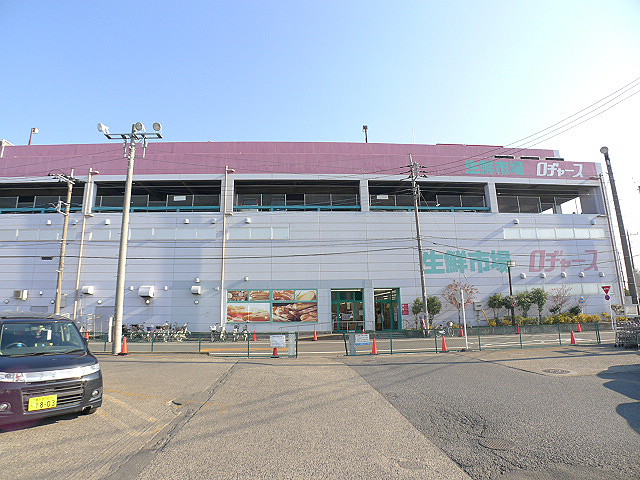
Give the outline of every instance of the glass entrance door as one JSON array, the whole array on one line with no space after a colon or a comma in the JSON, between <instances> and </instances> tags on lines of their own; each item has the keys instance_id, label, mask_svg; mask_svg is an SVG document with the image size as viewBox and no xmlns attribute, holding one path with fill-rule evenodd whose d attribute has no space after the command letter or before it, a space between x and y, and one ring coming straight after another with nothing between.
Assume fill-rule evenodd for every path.
<instances>
[{"instance_id":1,"label":"glass entrance door","mask_svg":"<svg viewBox=\"0 0 640 480\"><path fill-rule=\"evenodd\" d=\"M376 317L375 328L377 330L396 330L401 329L399 313L399 289L374 289L375 313Z\"/></svg>"},{"instance_id":2,"label":"glass entrance door","mask_svg":"<svg viewBox=\"0 0 640 480\"><path fill-rule=\"evenodd\" d=\"M363 290L331 290L331 299L333 326L333 330L337 332L342 331L362 331L364 327L364 315Z\"/></svg>"}]
</instances>

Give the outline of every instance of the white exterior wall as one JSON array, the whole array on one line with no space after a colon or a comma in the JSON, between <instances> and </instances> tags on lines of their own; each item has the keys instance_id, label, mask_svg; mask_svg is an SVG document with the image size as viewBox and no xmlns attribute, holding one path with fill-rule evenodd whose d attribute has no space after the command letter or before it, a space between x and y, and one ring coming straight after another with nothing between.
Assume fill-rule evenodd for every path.
<instances>
[{"instance_id":1,"label":"white exterior wall","mask_svg":"<svg viewBox=\"0 0 640 480\"><path fill-rule=\"evenodd\" d=\"M373 290L379 288L400 288L400 303L409 304L421 296L413 212L374 212L273 212L239 211L228 217L229 239L227 243L225 289L319 289L318 324L305 324L306 331L332 331L330 289L364 289L367 329L373 329ZM585 313L599 313L609 311L599 286L612 284L612 303L621 303L607 219L598 215L556 215L477 213L426 213L421 213L422 233L425 239L424 248L445 252L450 250L509 251L518 264L512 271L514 290L564 284L573 285L586 298ZM188 323L190 331L208 331L209 325L220 322L221 300L220 281L222 214L218 212L200 213L134 213L131 217L126 283L125 308L125 323L161 324L165 322ZM3 245L0 299L8 310L53 309L51 302L55 297L57 259L63 218L60 214L0 214L0 235ZM94 295L79 294L80 320L91 314L104 314L114 307L120 213L96 213L88 218L80 285L94 285ZM464 272L426 273L428 295L440 294L452 279L466 281L480 289L479 300L485 302L494 292L509 293L507 273L494 269L479 273L468 268ZM545 228L605 229L605 237L600 239L534 240L504 240L504 229ZM62 313L71 314L73 310L82 213L72 213L63 289L68 296ZM558 266L547 272L545 279L529 268L531 251L561 251L564 258L589 260L584 266L567 266L564 279ZM235 240L242 231L272 227L289 229L289 240ZM157 295L147 304L137 293L140 285L153 285ZM457 321L457 312L446 306L435 322ZM254 323L249 328L261 331L279 331L281 323ZM585 250L598 250L597 269L587 267L592 257L585 257ZM24 301L13 298L13 290L29 290L29 298ZM190 293L196 278L200 278L201 296ZM402 318L406 326L413 323L412 315ZM169 232L175 232L179 240L167 240ZM468 317L475 324L474 312L469 308ZM54 260L41 260L48 255Z\"/></svg>"}]
</instances>

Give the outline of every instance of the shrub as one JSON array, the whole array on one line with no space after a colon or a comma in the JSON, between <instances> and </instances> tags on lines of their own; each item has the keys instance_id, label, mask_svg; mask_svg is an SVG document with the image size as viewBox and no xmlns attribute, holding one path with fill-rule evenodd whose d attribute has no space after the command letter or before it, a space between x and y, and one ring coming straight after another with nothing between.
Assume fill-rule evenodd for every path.
<instances>
[{"instance_id":1,"label":"shrub","mask_svg":"<svg viewBox=\"0 0 640 480\"><path fill-rule=\"evenodd\" d=\"M575 316L579 315L581 312L581 307L578 305L576 305L568 309L567 313L570 315Z\"/></svg>"}]
</instances>

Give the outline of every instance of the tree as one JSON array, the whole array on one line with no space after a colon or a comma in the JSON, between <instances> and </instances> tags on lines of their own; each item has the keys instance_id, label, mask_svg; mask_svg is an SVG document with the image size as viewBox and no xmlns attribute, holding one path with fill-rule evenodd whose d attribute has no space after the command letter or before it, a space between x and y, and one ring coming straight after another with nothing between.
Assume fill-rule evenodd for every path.
<instances>
[{"instance_id":1,"label":"tree","mask_svg":"<svg viewBox=\"0 0 640 480\"><path fill-rule=\"evenodd\" d=\"M551 289L549 299L553 305L549 309L552 314L560 313L563 308L570 299L570 288L566 285L562 285L562 286Z\"/></svg>"},{"instance_id":2,"label":"tree","mask_svg":"<svg viewBox=\"0 0 640 480\"><path fill-rule=\"evenodd\" d=\"M442 308L442 304L437 296L427 296L427 312L430 325L433 325L433 320L435 316L439 314ZM415 298L412 308L412 313L416 316L424 312L423 303L421 298ZM422 328L417 318L416 317L416 321L418 328Z\"/></svg>"},{"instance_id":3,"label":"tree","mask_svg":"<svg viewBox=\"0 0 640 480\"><path fill-rule=\"evenodd\" d=\"M497 320L498 318L498 313L500 309L504 307L504 295L499 293L495 293L489 297L487 304L488 304L489 308L493 309L494 313L494 319Z\"/></svg>"},{"instance_id":4,"label":"tree","mask_svg":"<svg viewBox=\"0 0 640 480\"><path fill-rule=\"evenodd\" d=\"M475 301L478 291L476 287L469 284L454 280L447 286L442 294L446 301L458 310L458 318L460 322L461 309L470 305ZM460 295L461 289L464 293L464 307L460 300Z\"/></svg>"},{"instance_id":5,"label":"tree","mask_svg":"<svg viewBox=\"0 0 640 480\"><path fill-rule=\"evenodd\" d=\"M533 304L537 306L538 310L538 324L540 324L542 320L542 311L545 305L549 299L549 295L544 289L540 288L536 288L531 290L530 294Z\"/></svg>"},{"instance_id":6,"label":"tree","mask_svg":"<svg viewBox=\"0 0 640 480\"><path fill-rule=\"evenodd\" d=\"M529 292L520 292L515 295L516 304L521 308L524 317L528 317L528 312L533 304L533 300Z\"/></svg>"},{"instance_id":7,"label":"tree","mask_svg":"<svg viewBox=\"0 0 640 480\"><path fill-rule=\"evenodd\" d=\"M429 316L430 324L433 325L434 317L440 313L442 306L441 302L437 296L429 296L427 299L427 312Z\"/></svg>"},{"instance_id":8,"label":"tree","mask_svg":"<svg viewBox=\"0 0 640 480\"><path fill-rule=\"evenodd\" d=\"M503 297L504 301L503 307L510 311L511 315L511 317L512 325L516 325L513 308L515 307L517 303L515 297L510 295L508 295Z\"/></svg>"},{"instance_id":9,"label":"tree","mask_svg":"<svg viewBox=\"0 0 640 480\"><path fill-rule=\"evenodd\" d=\"M415 316L415 320L417 328L420 328L424 330L424 329L426 325L421 325L418 317L422 312L423 314L424 310L423 303L421 298L416 298L413 303L412 308L412 314Z\"/></svg>"}]
</instances>

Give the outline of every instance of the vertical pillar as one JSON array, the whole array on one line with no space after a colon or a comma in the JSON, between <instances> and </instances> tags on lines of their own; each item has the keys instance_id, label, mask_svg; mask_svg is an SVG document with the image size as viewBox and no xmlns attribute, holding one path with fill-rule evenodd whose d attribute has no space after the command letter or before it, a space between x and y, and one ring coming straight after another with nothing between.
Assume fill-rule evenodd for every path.
<instances>
[{"instance_id":1,"label":"vertical pillar","mask_svg":"<svg viewBox=\"0 0 640 480\"><path fill-rule=\"evenodd\" d=\"M497 194L494 182L489 182L484 186L485 194L485 200L487 205L490 209L491 213L499 213L498 207L498 203Z\"/></svg>"},{"instance_id":2,"label":"vertical pillar","mask_svg":"<svg viewBox=\"0 0 640 480\"><path fill-rule=\"evenodd\" d=\"M370 201L368 184L368 180L360 180L359 187L359 191L361 207L361 211L370 211Z\"/></svg>"}]
</instances>

